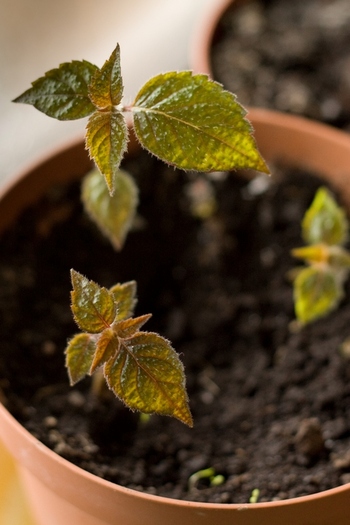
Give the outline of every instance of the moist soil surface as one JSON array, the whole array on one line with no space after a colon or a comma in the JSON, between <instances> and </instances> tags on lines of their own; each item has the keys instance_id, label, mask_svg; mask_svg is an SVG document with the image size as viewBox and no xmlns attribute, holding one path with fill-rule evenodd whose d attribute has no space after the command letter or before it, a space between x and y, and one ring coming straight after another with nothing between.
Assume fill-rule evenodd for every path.
<instances>
[{"instance_id":1,"label":"moist soil surface","mask_svg":"<svg viewBox=\"0 0 350 525\"><path fill-rule=\"evenodd\" d=\"M307 116L345 129L350 130L350 1L344 0L245 0L227 10L220 20L213 43L211 54L211 64L214 78L236 94L243 105L271 108Z\"/></svg>"},{"instance_id":2,"label":"moist soil surface","mask_svg":"<svg viewBox=\"0 0 350 525\"><path fill-rule=\"evenodd\" d=\"M276 168L270 183L265 176L250 180L233 174L213 176L210 185L216 191L217 212L203 220L189 212L190 196L208 188L202 176L173 171L144 154L141 167L135 159L128 163L142 190L137 225L120 253L115 252L82 211L77 183L65 188L53 188L35 208L27 209L13 228L0 239L0 336L1 340L0 375L2 398L11 412L31 433L63 457L97 475L135 489L173 498L211 502L248 502L254 489L260 489L259 501L288 498L318 492L350 481L350 361L344 355L350 335L350 302L345 300L335 313L300 330L294 320L291 285L285 275L296 263L290 256L290 248L301 245L300 221L321 181L309 174ZM170 339L184 362L194 429L168 417L152 416L146 419L125 409L108 391L99 401L90 393L90 377L70 388L62 355L67 341L77 330L71 315L69 303L70 282L69 271L72 267L105 287L136 278L140 297L136 314L154 313L145 329L158 332ZM222 482L213 488L207 478L189 484L190 475L211 466Z\"/></svg>"}]
</instances>

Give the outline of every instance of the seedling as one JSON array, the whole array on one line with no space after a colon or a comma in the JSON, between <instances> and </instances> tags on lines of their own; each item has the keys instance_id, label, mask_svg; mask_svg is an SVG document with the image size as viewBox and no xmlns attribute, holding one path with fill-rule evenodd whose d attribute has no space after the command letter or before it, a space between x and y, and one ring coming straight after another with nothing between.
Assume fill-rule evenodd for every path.
<instances>
[{"instance_id":1,"label":"seedling","mask_svg":"<svg viewBox=\"0 0 350 525\"><path fill-rule=\"evenodd\" d=\"M249 499L249 503L254 504L252 503L257 503L259 499L260 495L260 490L256 488L255 490L254 488Z\"/></svg>"},{"instance_id":2,"label":"seedling","mask_svg":"<svg viewBox=\"0 0 350 525\"><path fill-rule=\"evenodd\" d=\"M189 490L196 488L200 480L204 480L208 481L209 485L213 487L214 486L218 486L222 485L225 481L224 476L220 474L216 474L214 467L210 467L205 469L200 470L194 473L189 477L188 484Z\"/></svg>"},{"instance_id":3,"label":"seedling","mask_svg":"<svg viewBox=\"0 0 350 525\"><path fill-rule=\"evenodd\" d=\"M204 172L249 168L268 173L268 168L257 149L244 108L238 103L235 96L204 75L194 75L189 71L160 74L148 81L141 89L132 104L124 106L119 46L118 45L101 69L86 61L75 61L62 64L34 82L31 87L14 101L32 105L49 116L61 120L71 120L88 117L86 132L86 147L97 168L85 177L82 186L82 197L86 210L117 249L121 248L134 221L138 200L138 189L131 175L119 168L128 143L128 128L125 115L132 114L135 134L142 146L163 161L180 169ZM191 426L192 418L189 410L182 364L169 342L157 334L139 331L150 315L133 318L136 290L136 283L119 284L107 290L72 269L72 308L74 317L82 332L70 341L66 350L66 363L72 384L102 367L109 388L129 407L145 413L156 413L174 416Z\"/></svg>"},{"instance_id":4,"label":"seedling","mask_svg":"<svg viewBox=\"0 0 350 525\"><path fill-rule=\"evenodd\" d=\"M294 281L294 292L295 310L297 318L303 325L325 316L337 307L344 295L344 285L350 270L350 254L344 247L348 237L349 226L345 211L337 204L330 191L325 187L320 187L317 192L311 205L305 214L302 223L302 237L307 245L293 250L291 255L305 261L307 266L296 269Z\"/></svg>"}]
</instances>

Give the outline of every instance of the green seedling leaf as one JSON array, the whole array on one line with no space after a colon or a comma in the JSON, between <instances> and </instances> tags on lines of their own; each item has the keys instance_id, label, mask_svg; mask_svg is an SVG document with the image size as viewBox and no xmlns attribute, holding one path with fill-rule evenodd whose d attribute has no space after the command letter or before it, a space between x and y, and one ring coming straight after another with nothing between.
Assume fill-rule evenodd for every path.
<instances>
[{"instance_id":1,"label":"green seedling leaf","mask_svg":"<svg viewBox=\"0 0 350 525\"><path fill-rule=\"evenodd\" d=\"M115 188L116 176L124 153L126 149L128 134L127 128L124 117L119 111L113 110L109 111L97 111L90 116L86 131L86 147L89 151L90 158L93 159L101 173L105 178L110 194L113 195Z\"/></svg>"},{"instance_id":2,"label":"green seedling leaf","mask_svg":"<svg viewBox=\"0 0 350 525\"><path fill-rule=\"evenodd\" d=\"M258 502L260 495L260 490L258 489L253 489L251 495L249 499L249 503L253 504Z\"/></svg>"},{"instance_id":3,"label":"green seedling leaf","mask_svg":"<svg viewBox=\"0 0 350 525\"><path fill-rule=\"evenodd\" d=\"M172 348L169 342L157 334L144 332L138 332L133 337L124 340L117 356L106 363L104 371L108 385L123 402L132 409L147 413L154 413L173 416L191 427L193 424L185 388L185 380L183 366L177 354Z\"/></svg>"},{"instance_id":4,"label":"green seedling leaf","mask_svg":"<svg viewBox=\"0 0 350 525\"><path fill-rule=\"evenodd\" d=\"M115 176L113 197L111 196L103 178L98 170L93 170L84 178L82 186L82 199L85 209L104 235L110 240L115 249L120 250L123 246L126 238L132 226L136 213L138 202L138 190L133 178L125 171L119 170Z\"/></svg>"},{"instance_id":5,"label":"green seedling leaf","mask_svg":"<svg viewBox=\"0 0 350 525\"><path fill-rule=\"evenodd\" d=\"M61 64L58 68L50 70L42 77L32 83L32 87L14 100L14 102L24 103L32 105L40 111L51 117L61 120L73 120L82 118L88 116L94 112L96 108L89 98L88 91L88 87L92 78L98 70L98 67L86 61L71 61L73 62Z\"/></svg>"},{"instance_id":6,"label":"green seedling leaf","mask_svg":"<svg viewBox=\"0 0 350 525\"><path fill-rule=\"evenodd\" d=\"M92 101L98 109L109 108L117 105L121 102L123 91L123 86L120 65L120 49L118 44L110 58L105 63L101 69L97 71L92 80L89 87L89 94Z\"/></svg>"},{"instance_id":7,"label":"green seedling leaf","mask_svg":"<svg viewBox=\"0 0 350 525\"><path fill-rule=\"evenodd\" d=\"M306 243L311 244L325 243L329 245L342 244L346 242L348 234L348 223L345 212L337 203L329 190L325 187L320 187L317 192L311 205L305 214L302 224L302 234Z\"/></svg>"},{"instance_id":8,"label":"green seedling leaf","mask_svg":"<svg viewBox=\"0 0 350 525\"><path fill-rule=\"evenodd\" d=\"M132 316L134 312L137 302L136 294L137 290L137 283L134 281L130 281L125 283L119 283L110 288L110 291L113 295L116 302L118 306L116 320L119 321L126 319Z\"/></svg>"},{"instance_id":9,"label":"green seedling leaf","mask_svg":"<svg viewBox=\"0 0 350 525\"><path fill-rule=\"evenodd\" d=\"M312 267L313 266L302 269L297 276L294 282L294 296L296 316L301 323L305 324L325 316L337 307L343 295L342 288L336 277L332 271L320 266Z\"/></svg>"},{"instance_id":10,"label":"green seedling leaf","mask_svg":"<svg viewBox=\"0 0 350 525\"><path fill-rule=\"evenodd\" d=\"M81 330L93 334L100 333L111 325L116 318L117 308L113 294L107 289L96 284L74 270L71 270L71 279L73 287L71 294L72 305L71 306L75 321Z\"/></svg>"},{"instance_id":11,"label":"green seedling leaf","mask_svg":"<svg viewBox=\"0 0 350 525\"><path fill-rule=\"evenodd\" d=\"M136 97L132 108L136 135L143 146L165 162L186 170L209 171L231 170L238 168L250 168L269 173L268 169L257 149L250 124L245 118L246 112L233 95L223 89L221 85L208 79L206 75L194 75L190 72L171 72L156 76L145 84Z\"/></svg>"},{"instance_id":12,"label":"green seedling leaf","mask_svg":"<svg viewBox=\"0 0 350 525\"><path fill-rule=\"evenodd\" d=\"M74 336L69 342L65 351L66 357L66 364L71 385L73 385L79 381L88 374L90 373L90 369L92 364L96 348L96 338L90 334L81 333Z\"/></svg>"}]
</instances>

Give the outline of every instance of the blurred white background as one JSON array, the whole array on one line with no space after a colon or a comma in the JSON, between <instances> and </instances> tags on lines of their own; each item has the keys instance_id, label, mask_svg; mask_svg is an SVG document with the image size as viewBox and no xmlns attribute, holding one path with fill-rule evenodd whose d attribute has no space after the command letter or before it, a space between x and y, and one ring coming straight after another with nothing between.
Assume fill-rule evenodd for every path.
<instances>
[{"instance_id":1,"label":"blurred white background","mask_svg":"<svg viewBox=\"0 0 350 525\"><path fill-rule=\"evenodd\" d=\"M31 82L48 70L56 67L62 62L85 59L99 66L107 59L117 43L121 45L121 64L124 81L125 99L131 101L143 83L153 75L161 72L189 68L189 50L193 34L204 9L216 0L98 0L0 0L1 11L0 28L0 186L28 162L32 162L51 147L83 133L86 121L60 122L45 116L30 106L10 102L30 86Z\"/></svg>"}]
</instances>

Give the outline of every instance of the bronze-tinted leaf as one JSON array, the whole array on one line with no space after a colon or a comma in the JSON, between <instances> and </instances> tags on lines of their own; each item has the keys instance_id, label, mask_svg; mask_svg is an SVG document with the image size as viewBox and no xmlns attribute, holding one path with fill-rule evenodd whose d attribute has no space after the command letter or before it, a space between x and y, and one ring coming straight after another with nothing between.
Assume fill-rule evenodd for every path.
<instances>
[{"instance_id":1,"label":"bronze-tinted leaf","mask_svg":"<svg viewBox=\"0 0 350 525\"><path fill-rule=\"evenodd\" d=\"M97 111L90 116L86 131L86 147L89 151L90 156L94 161L106 181L110 194L114 195L116 176L123 156L126 148L128 133L124 117L119 111L110 110L112 111Z\"/></svg>"},{"instance_id":2,"label":"bronze-tinted leaf","mask_svg":"<svg viewBox=\"0 0 350 525\"><path fill-rule=\"evenodd\" d=\"M146 314L136 318L126 319L122 321L115 323L114 328L120 338L129 338L136 334L135 333L139 331L142 326L152 317L152 314Z\"/></svg>"},{"instance_id":3,"label":"bronze-tinted leaf","mask_svg":"<svg viewBox=\"0 0 350 525\"><path fill-rule=\"evenodd\" d=\"M90 334L81 333L74 336L69 342L65 351L66 357L66 366L68 370L68 374L70 379L70 384L72 385L79 381L86 375L90 373L90 369L94 356L96 348L96 338Z\"/></svg>"},{"instance_id":4,"label":"bronze-tinted leaf","mask_svg":"<svg viewBox=\"0 0 350 525\"><path fill-rule=\"evenodd\" d=\"M137 303L137 299L136 295L137 291L137 285L136 281L131 281L124 283L119 283L110 288L110 292L113 294L115 302L117 303L117 313L116 320L120 321L128 318L132 316L134 312L135 307Z\"/></svg>"},{"instance_id":5,"label":"bronze-tinted leaf","mask_svg":"<svg viewBox=\"0 0 350 525\"><path fill-rule=\"evenodd\" d=\"M104 368L106 379L110 387L115 393L129 408L146 413L154 413L172 416L190 426L194 425L188 404L183 366L177 354L173 349L168 341L157 334L144 332L139 332L133 337L124 341L117 356L107 362Z\"/></svg>"},{"instance_id":6,"label":"bronze-tinted leaf","mask_svg":"<svg viewBox=\"0 0 350 525\"><path fill-rule=\"evenodd\" d=\"M120 49L118 44L110 58L105 63L101 69L96 72L89 86L89 93L92 101L99 109L108 108L112 106L117 105L121 102L123 91L123 86L120 65Z\"/></svg>"},{"instance_id":7,"label":"bronze-tinted leaf","mask_svg":"<svg viewBox=\"0 0 350 525\"><path fill-rule=\"evenodd\" d=\"M71 308L76 322L81 330L90 333L99 333L110 326L115 319L117 310L113 294L103 287L88 279L74 270L71 270L71 277L73 288L71 294L72 304Z\"/></svg>"},{"instance_id":8,"label":"bronze-tinted leaf","mask_svg":"<svg viewBox=\"0 0 350 525\"><path fill-rule=\"evenodd\" d=\"M119 343L117 335L112 328L106 328L101 334L98 339L96 345L96 350L92 364L89 373L92 374L96 369L98 367L102 365L111 358L118 352L119 347Z\"/></svg>"}]
</instances>

